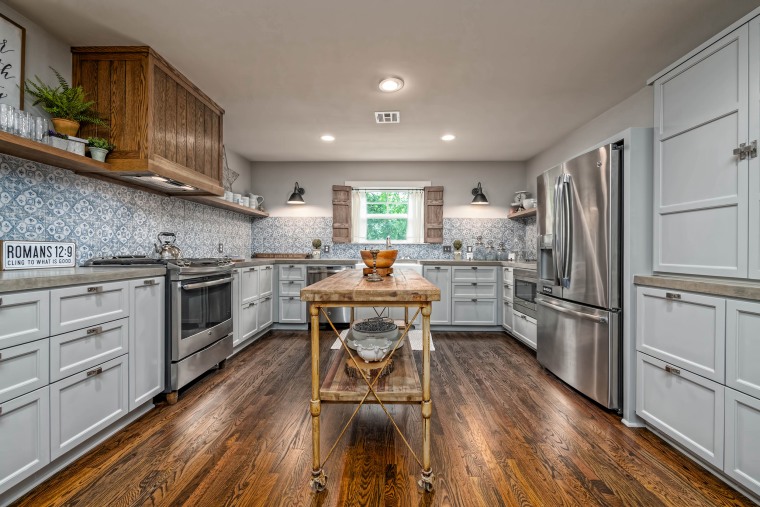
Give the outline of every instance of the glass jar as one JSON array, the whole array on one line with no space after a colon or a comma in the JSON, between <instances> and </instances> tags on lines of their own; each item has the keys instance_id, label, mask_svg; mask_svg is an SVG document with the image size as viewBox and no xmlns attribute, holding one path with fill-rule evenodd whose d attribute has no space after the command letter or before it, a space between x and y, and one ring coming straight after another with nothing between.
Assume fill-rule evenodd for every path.
<instances>
[{"instance_id":1,"label":"glass jar","mask_svg":"<svg viewBox=\"0 0 760 507\"><path fill-rule=\"evenodd\" d=\"M493 241L488 239L485 256L485 260L490 261L496 261L497 259L497 255L493 245Z\"/></svg>"},{"instance_id":2,"label":"glass jar","mask_svg":"<svg viewBox=\"0 0 760 507\"><path fill-rule=\"evenodd\" d=\"M508 252L506 251L505 244L504 242L500 242L498 246L497 253L497 259L495 260L502 261L508 261Z\"/></svg>"},{"instance_id":3,"label":"glass jar","mask_svg":"<svg viewBox=\"0 0 760 507\"><path fill-rule=\"evenodd\" d=\"M475 244L474 251L473 260L480 261L485 260L485 256L486 252L485 247L482 240L482 236L477 236Z\"/></svg>"}]
</instances>

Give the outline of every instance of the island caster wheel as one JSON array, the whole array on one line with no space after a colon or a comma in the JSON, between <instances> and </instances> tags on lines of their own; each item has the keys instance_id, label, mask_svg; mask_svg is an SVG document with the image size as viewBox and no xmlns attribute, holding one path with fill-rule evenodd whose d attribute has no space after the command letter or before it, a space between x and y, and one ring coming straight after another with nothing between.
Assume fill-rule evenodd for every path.
<instances>
[{"instance_id":1,"label":"island caster wheel","mask_svg":"<svg viewBox=\"0 0 760 507\"><path fill-rule=\"evenodd\" d=\"M220 370L225 368L226 366L226 358L225 358L217 364L217 368Z\"/></svg>"},{"instance_id":2,"label":"island caster wheel","mask_svg":"<svg viewBox=\"0 0 760 507\"><path fill-rule=\"evenodd\" d=\"M166 394L166 400L169 405L173 405L177 403L178 399L178 391L173 391L171 392Z\"/></svg>"},{"instance_id":3,"label":"island caster wheel","mask_svg":"<svg viewBox=\"0 0 760 507\"><path fill-rule=\"evenodd\" d=\"M418 482L418 486L427 493L432 492L434 488L433 484L434 478L435 480L434 474L430 471L426 472L422 471L421 479Z\"/></svg>"},{"instance_id":4,"label":"island caster wheel","mask_svg":"<svg viewBox=\"0 0 760 507\"><path fill-rule=\"evenodd\" d=\"M310 486L313 491L317 493L324 491L326 487L327 477L322 469L317 472L312 472L312 477L310 480Z\"/></svg>"}]
</instances>

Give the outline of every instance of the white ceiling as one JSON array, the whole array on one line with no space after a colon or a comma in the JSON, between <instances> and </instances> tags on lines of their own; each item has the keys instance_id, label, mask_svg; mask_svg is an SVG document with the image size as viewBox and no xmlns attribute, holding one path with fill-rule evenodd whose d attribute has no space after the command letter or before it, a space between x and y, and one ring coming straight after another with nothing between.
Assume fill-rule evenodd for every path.
<instances>
[{"instance_id":1,"label":"white ceiling","mask_svg":"<svg viewBox=\"0 0 760 507\"><path fill-rule=\"evenodd\" d=\"M72 45L150 45L226 109L224 142L233 150L254 161L526 160L644 86L645 80L757 6L758 0L218 0L5 0L12 7ZM397 94L382 94L376 85L386 74L404 77L407 85ZM401 125L375 125L372 113L377 110L401 110ZM334 134L338 141L327 145L318 139L324 132ZM458 135L454 143L443 143L439 137L448 131Z\"/></svg>"}]
</instances>

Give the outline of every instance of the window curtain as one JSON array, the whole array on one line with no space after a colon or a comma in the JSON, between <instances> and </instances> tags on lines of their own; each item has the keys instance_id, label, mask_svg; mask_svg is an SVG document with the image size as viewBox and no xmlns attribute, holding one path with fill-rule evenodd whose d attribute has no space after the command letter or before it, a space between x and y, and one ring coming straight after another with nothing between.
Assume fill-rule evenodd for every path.
<instances>
[{"instance_id":1,"label":"window curtain","mask_svg":"<svg viewBox=\"0 0 760 507\"><path fill-rule=\"evenodd\" d=\"M351 208L352 234L351 243L367 243L366 234L367 230L366 197L367 191L363 189L353 189L351 194L352 198Z\"/></svg>"},{"instance_id":2,"label":"window curtain","mask_svg":"<svg viewBox=\"0 0 760 507\"><path fill-rule=\"evenodd\" d=\"M407 241L410 243L424 243L424 207L425 203L424 196L424 190L421 189L409 190L408 216L407 235Z\"/></svg>"}]
</instances>

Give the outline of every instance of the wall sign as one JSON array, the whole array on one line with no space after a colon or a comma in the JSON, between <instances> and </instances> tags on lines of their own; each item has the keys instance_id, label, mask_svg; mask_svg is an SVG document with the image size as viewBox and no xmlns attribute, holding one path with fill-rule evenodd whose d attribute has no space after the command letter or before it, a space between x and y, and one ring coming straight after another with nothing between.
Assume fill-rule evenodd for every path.
<instances>
[{"instance_id":1,"label":"wall sign","mask_svg":"<svg viewBox=\"0 0 760 507\"><path fill-rule=\"evenodd\" d=\"M3 270L48 268L75 267L75 243L67 242L49 242L0 240L0 256Z\"/></svg>"},{"instance_id":2,"label":"wall sign","mask_svg":"<svg viewBox=\"0 0 760 507\"><path fill-rule=\"evenodd\" d=\"M0 13L0 103L9 104L18 109L23 109L24 101L23 85L24 81L25 46L25 29Z\"/></svg>"}]
</instances>

